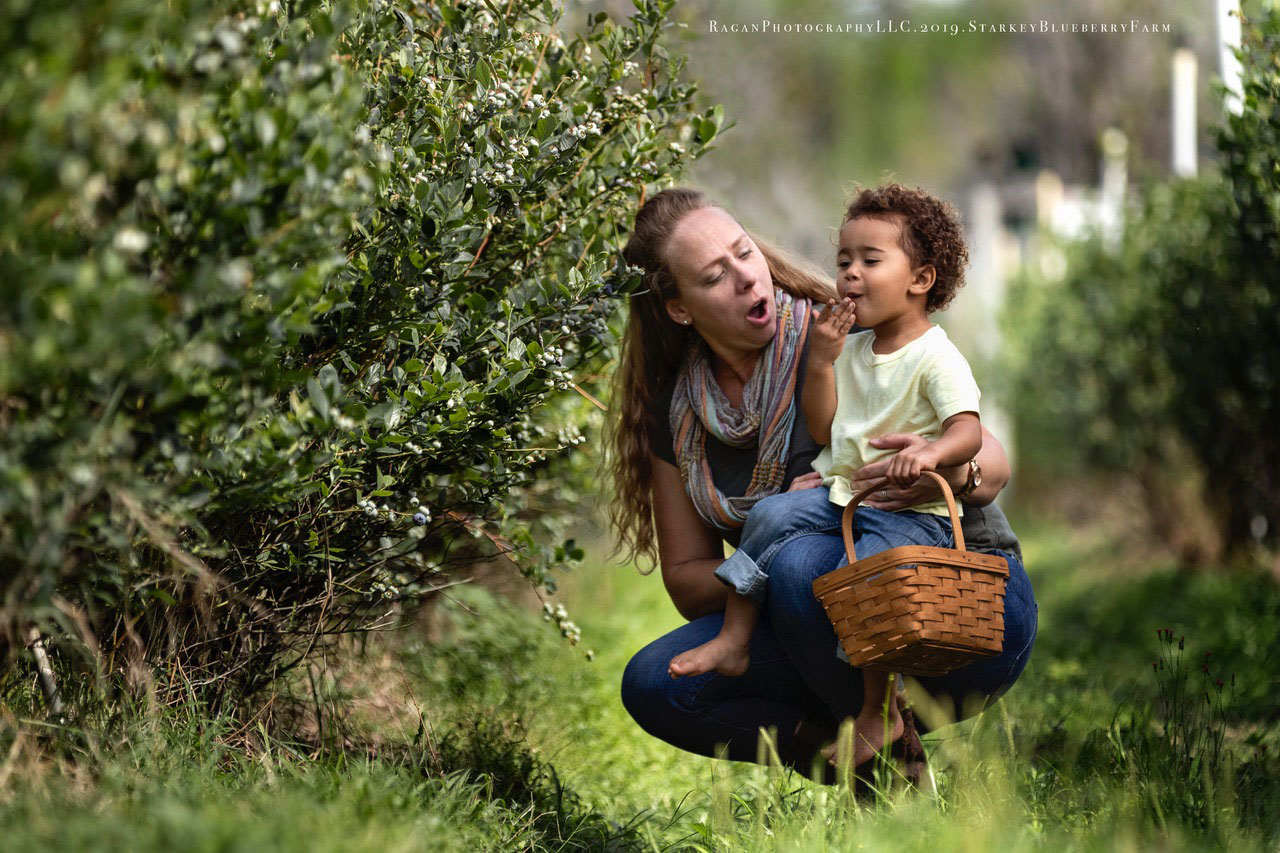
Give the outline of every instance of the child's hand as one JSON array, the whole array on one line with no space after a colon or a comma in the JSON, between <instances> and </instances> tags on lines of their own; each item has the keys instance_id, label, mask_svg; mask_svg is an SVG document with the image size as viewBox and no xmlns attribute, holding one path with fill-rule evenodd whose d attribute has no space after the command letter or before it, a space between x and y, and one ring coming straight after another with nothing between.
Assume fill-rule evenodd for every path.
<instances>
[{"instance_id":1,"label":"child's hand","mask_svg":"<svg viewBox=\"0 0 1280 853\"><path fill-rule=\"evenodd\" d=\"M816 308L809 335L810 358L828 364L833 363L842 351L846 337L855 320L855 311L853 301L846 297L839 304L833 299L829 300L819 314Z\"/></svg>"},{"instance_id":2,"label":"child's hand","mask_svg":"<svg viewBox=\"0 0 1280 853\"><path fill-rule=\"evenodd\" d=\"M889 481L901 488L906 488L915 483L925 471L936 471L940 460L940 455L931 443L920 447L904 450L892 457L889 461L885 476Z\"/></svg>"}]
</instances>

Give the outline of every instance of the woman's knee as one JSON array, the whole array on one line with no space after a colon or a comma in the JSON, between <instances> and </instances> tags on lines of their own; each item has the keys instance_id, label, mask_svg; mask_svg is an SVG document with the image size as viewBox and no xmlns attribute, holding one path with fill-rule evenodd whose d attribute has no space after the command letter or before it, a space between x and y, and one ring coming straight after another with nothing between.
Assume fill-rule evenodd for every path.
<instances>
[{"instance_id":1,"label":"woman's knee","mask_svg":"<svg viewBox=\"0 0 1280 853\"><path fill-rule=\"evenodd\" d=\"M1015 556L1005 553L1010 572L1006 588L1004 618L1006 628L1005 639L1005 648L1017 650L1029 649L1037 633L1038 608L1030 581L1021 562Z\"/></svg>"},{"instance_id":2,"label":"woman's knee","mask_svg":"<svg viewBox=\"0 0 1280 853\"><path fill-rule=\"evenodd\" d=\"M620 689L623 706L636 722L649 734L668 740L673 728L696 701L698 678L671 679L668 668L670 660L685 648L677 648L668 635L642 649L633 656L624 669Z\"/></svg>"},{"instance_id":3,"label":"woman's knee","mask_svg":"<svg viewBox=\"0 0 1280 853\"><path fill-rule=\"evenodd\" d=\"M645 722L653 717L665 700L663 685L660 679L665 673L665 664L662 670L657 669L657 662L651 646L643 649L633 656L624 669L620 690L622 704L629 714L646 729Z\"/></svg>"}]
</instances>

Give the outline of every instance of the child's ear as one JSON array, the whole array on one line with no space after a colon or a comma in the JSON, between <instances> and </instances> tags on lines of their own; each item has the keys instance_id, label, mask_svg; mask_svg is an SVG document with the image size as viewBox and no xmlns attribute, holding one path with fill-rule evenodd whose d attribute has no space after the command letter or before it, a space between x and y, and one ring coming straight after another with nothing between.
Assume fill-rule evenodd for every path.
<instances>
[{"instance_id":1,"label":"child's ear","mask_svg":"<svg viewBox=\"0 0 1280 853\"><path fill-rule=\"evenodd\" d=\"M931 289L936 279L936 270L933 265L927 264L916 269L913 273L913 278L909 286L908 292L914 295L924 295Z\"/></svg>"}]
</instances>

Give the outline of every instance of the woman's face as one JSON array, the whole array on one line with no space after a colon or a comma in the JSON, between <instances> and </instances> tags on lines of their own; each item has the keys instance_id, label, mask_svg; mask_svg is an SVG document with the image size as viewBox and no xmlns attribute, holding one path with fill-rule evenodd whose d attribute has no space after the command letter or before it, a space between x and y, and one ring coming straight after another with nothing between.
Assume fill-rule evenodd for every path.
<instances>
[{"instance_id":1,"label":"woman's face","mask_svg":"<svg viewBox=\"0 0 1280 853\"><path fill-rule=\"evenodd\" d=\"M678 223L666 247L666 260L677 284L678 296L666 302L667 313L676 322L696 329L716 354L723 358L731 359L753 353L769 343L776 333L774 288L766 260L759 249L736 220L720 208L708 207L689 214Z\"/></svg>"}]
</instances>

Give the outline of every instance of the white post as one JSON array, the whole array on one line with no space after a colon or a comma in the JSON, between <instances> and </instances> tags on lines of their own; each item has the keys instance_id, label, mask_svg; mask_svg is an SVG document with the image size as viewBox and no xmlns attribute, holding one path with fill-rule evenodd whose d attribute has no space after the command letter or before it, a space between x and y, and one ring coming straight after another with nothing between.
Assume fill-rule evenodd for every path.
<instances>
[{"instance_id":1,"label":"white post","mask_svg":"<svg viewBox=\"0 0 1280 853\"><path fill-rule=\"evenodd\" d=\"M963 306L963 312L957 312L965 322L964 336L968 339L969 351L975 351L981 359L991 359L998 353L1000 346L999 327L995 320L1003 304L1004 296L1003 265L1001 255L1001 244L1003 205L996 186L989 182L981 182L972 188L969 200L970 266L962 299L957 300L957 307Z\"/></svg>"},{"instance_id":2,"label":"white post","mask_svg":"<svg viewBox=\"0 0 1280 853\"><path fill-rule=\"evenodd\" d=\"M1238 115L1242 109L1242 66L1234 51L1241 46L1242 33L1239 4L1238 0L1217 0L1216 4L1219 47L1220 71L1223 83L1227 91L1224 102L1228 111Z\"/></svg>"},{"instance_id":3,"label":"white post","mask_svg":"<svg viewBox=\"0 0 1280 853\"><path fill-rule=\"evenodd\" d=\"M1113 249L1119 246L1124 226L1124 208L1127 185L1127 160L1128 142L1126 134L1118 128L1112 127L1104 130L1101 139L1103 158L1102 179L1099 196L1099 225L1104 243Z\"/></svg>"},{"instance_id":4,"label":"white post","mask_svg":"<svg viewBox=\"0 0 1280 853\"><path fill-rule=\"evenodd\" d=\"M1006 295L1006 272L1010 263L1007 231L1003 225L1004 206L998 187L990 182L981 182L971 187L965 216L970 244L970 267L965 277L966 286L952 307L942 315L948 334L979 372L990 371L1001 351L1002 343L999 322ZM981 404L981 420L1001 441L1008 455L1013 456L1013 435L1012 424L994 389L983 387Z\"/></svg>"},{"instance_id":5,"label":"white post","mask_svg":"<svg viewBox=\"0 0 1280 853\"><path fill-rule=\"evenodd\" d=\"M1187 48L1179 48L1174 52L1172 62L1172 170L1178 177L1194 177L1197 172L1196 139L1196 94L1197 60L1195 54Z\"/></svg>"},{"instance_id":6,"label":"white post","mask_svg":"<svg viewBox=\"0 0 1280 853\"><path fill-rule=\"evenodd\" d=\"M1037 223L1042 230L1056 230L1060 215L1060 208L1064 200L1065 190L1061 177L1055 171L1044 169L1037 174L1034 187Z\"/></svg>"}]
</instances>

